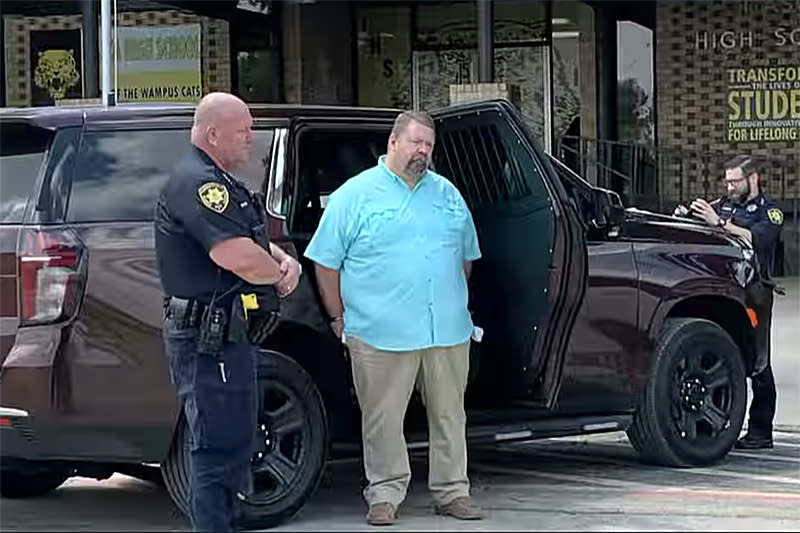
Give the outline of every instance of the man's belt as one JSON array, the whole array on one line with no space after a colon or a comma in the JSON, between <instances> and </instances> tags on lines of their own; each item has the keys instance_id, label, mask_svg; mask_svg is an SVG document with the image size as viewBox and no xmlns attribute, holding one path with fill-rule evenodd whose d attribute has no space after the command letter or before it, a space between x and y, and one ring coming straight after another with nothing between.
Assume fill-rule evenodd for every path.
<instances>
[{"instance_id":1,"label":"man's belt","mask_svg":"<svg viewBox=\"0 0 800 533\"><path fill-rule=\"evenodd\" d=\"M194 299L185 299L172 296L165 298L164 303L165 318L170 318L183 327L193 327L199 325L207 305L200 302Z\"/></svg>"}]
</instances>

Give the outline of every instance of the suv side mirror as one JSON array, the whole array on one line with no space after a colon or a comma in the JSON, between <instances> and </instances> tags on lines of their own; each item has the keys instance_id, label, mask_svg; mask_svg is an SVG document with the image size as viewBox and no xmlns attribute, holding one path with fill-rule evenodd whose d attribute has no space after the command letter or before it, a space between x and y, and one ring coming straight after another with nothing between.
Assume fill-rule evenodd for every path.
<instances>
[{"instance_id":1,"label":"suv side mirror","mask_svg":"<svg viewBox=\"0 0 800 533\"><path fill-rule=\"evenodd\" d=\"M618 235L624 218L624 208L618 194L612 191L600 188L592 189L593 216L590 222L591 226L597 229L605 229L608 236L614 237Z\"/></svg>"}]
</instances>

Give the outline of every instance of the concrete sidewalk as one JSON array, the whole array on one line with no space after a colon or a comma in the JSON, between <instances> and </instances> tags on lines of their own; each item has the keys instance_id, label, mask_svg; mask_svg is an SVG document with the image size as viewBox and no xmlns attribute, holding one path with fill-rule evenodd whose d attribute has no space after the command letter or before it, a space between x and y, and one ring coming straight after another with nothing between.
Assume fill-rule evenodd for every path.
<instances>
[{"instance_id":1,"label":"concrete sidewalk","mask_svg":"<svg viewBox=\"0 0 800 533\"><path fill-rule=\"evenodd\" d=\"M800 432L800 277L776 278L776 283L785 289L786 295L775 295L772 330L772 364L776 382L777 394L777 409L775 423L779 430Z\"/></svg>"}]
</instances>

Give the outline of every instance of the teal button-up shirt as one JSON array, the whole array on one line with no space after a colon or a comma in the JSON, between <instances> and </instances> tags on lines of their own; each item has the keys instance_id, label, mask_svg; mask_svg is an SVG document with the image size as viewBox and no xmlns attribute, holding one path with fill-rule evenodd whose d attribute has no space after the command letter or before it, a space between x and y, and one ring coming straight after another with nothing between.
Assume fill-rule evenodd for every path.
<instances>
[{"instance_id":1,"label":"teal button-up shirt","mask_svg":"<svg viewBox=\"0 0 800 533\"><path fill-rule=\"evenodd\" d=\"M349 179L330 196L319 225L304 255L316 263L340 271L340 288L344 309L345 334L356 337L380 350L403 351L439 346L451 346L467 341L472 332L473 324L467 307L468 295L463 262L481 258L473 219L460 193L450 181L432 171L427 171L413 189L384 165L385 156L381 156L377 165Z\"/></svg>"}]
</instances>

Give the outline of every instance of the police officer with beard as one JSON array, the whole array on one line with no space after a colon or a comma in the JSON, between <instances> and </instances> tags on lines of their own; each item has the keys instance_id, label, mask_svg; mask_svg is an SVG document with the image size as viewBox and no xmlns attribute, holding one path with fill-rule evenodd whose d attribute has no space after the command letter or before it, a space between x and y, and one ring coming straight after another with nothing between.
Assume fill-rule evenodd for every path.
<instances>
[{"instance_id":1,"label":"police officer with beard","mask_svg":"<svg viewBox=\"0 0 800 533\"><path fill-rule=\"evenodd\" d=\"M158 197L155 218L155 240L158 269L165 294L163 325L163 336L171 377L180 397L191 440L190 517L194 531L234 531L237 493L247 485L256 419L256 347L276 324L280 298L289 295L297 286L301 270L297 261L267 239L263 201L251 192L231 173L247 162L252 141L252 118L245 102L228 93L212 93L203 98L196 109L189 153L181 160Z\"/></svg>"},{"instance_id":2,"label":"police officer with beard","mask_svg":"<svg viewBox=\"0 0 800 533\"><path fill-rule=\"evenodd\" d=\"M735 444L735 448L746 449L773 448L772 433L776 402L776 388L770 360L770 333L774 285L770 280L770 272L784 217L774 200L760 191L760 170L751 156L740 155L725 163L725 182L728 194L720 199L714 207L703 199L695 199L688 208L679 204L674 213L680 217L691 213L711 226L720 227L725 231L745 238L752 243L760 266L760 273L764 283L752 292L750 302L758 317L758 325L756 329L757 355L752 376L753 397L750 408L747 434Z\"/></svg>"}]
</instances>

